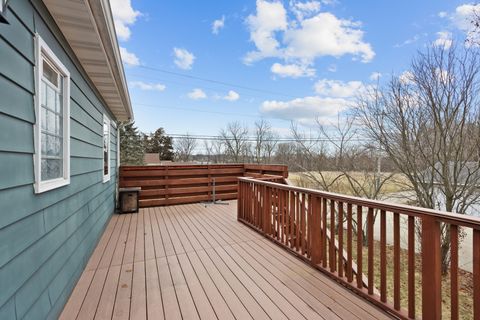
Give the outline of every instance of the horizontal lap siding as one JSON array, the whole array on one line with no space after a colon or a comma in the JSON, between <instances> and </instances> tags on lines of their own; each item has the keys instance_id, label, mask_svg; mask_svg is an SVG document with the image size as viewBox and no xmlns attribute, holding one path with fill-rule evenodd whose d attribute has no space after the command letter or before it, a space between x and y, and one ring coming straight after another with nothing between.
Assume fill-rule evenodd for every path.
<instances>
[{"instance_id":1,"label":"horizontal lap siding","mask_svg":"<svg viewBox=\"0 0 480 320\"><path fill-rule=\"evenodd\" d=\"M117 134L115 126L111 126L111 180L102 184L103 170L103 112L113 119L72 59L57 28L41 2L33 1L11 1L7 17L11 25L0 25L0 145L0 306L0 319L41 318L55 318L60 313L114 209L115 199ZM39 33L71 73L70 121L71 135L71 180L70 185L39 194L34 193L33 184L34 180L33 161L34 145L33 126L35 122L34 103L34 32Z\"/></svg>"}]
</instances>

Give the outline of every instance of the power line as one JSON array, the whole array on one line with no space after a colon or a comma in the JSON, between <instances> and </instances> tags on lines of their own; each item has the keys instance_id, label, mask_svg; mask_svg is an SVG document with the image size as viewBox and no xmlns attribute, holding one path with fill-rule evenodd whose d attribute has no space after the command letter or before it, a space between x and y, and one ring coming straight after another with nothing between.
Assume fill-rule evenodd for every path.
<instances>
[{"instance_id":1,"label":"power line","mask_svg":"<svg viewBox=\"0 0 480 320\"><path fill-rule=\"evenodd\" d=\"M229 140L230 141L237 140L239 139L232 136L228 136L224 137L223 136L203 135L177 134L169 134L165 134L173 138L188 138L196 140L221 141ZM284 138L266 139L262 139L262 141L267 142L275 141L280 142L295 142L299 141L306 142L335 142L342 141L342 138L338 137L334 137L332 138ZM365 138L360 138L348 139L349 142L369 142L372 140ZM253 142L257 141L256 137L250 137L243 137L241 141Z\"/></svg>"},{"instance_id":2,"label":"power line","mask_svg":"<svg viewBox=\"0 0 480 320\"><path fill-rule=\"evenodd\" d=\"M265 116L260 114L250 114L234 113L230 113L218 111L199 110L195 109L181 107L165 106L155 105L151 104L137 103L133 103L133 105L140 106L155 108L163 109L176 110L180 110L185 111L202 113L215 114L233 116L249 117L258 119L261 118L279 120L286 121L290 122L290 120Z\"/></svg>"},{"instance_id":3,"label":"power line","mask_svg":"<svg viewBox=\"0 0 480 320\"><path fill-rule=\"evenodd\" d=\"M182 87L189 88L195 87L195 85L189 84L185 82L174 81L169 79L166 79L162 77L153 76L149 76L137 74L129 74L129 77L131 77L143 79L147 79L161 81L162 83L166 83L170 85L178 86ZM266 99L267 96L271 98L272 94L264 95L257 95L249 93L241 92L242 97L243 96L261 99ZM216 87L206 86L202 85L201 88L204 89L214 90L215 91L224 90L226 89Z\"/></svg>"},{"instance_id":4,"label":"power line","mask_svg":"<svg viewBox=\"0 0 480 320\"><path fill-rule=\"evenodd\" d=\"M137 66L140 68L177 76L206 82L218 84L230 87L234 87L242 89L247 90L258 92L268 93L269 94L282 96L292 98L297 98L295 96L279 92L268 90L255 88L238 84L231 83L223 81L212 79L191 75L167 70L159 68L146 66Z\"/></svg>"}]
</instances>

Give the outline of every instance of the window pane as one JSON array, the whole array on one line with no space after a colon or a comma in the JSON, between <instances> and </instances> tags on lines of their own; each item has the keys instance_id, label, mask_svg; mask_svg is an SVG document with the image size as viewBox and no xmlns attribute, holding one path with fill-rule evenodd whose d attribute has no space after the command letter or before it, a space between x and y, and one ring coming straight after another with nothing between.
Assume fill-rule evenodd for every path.
<instances>
[{"instance_id":1,"label":"window pane","mask_svg":"<svg viewBox=\"0 0 480 320\"><path fill-rule=\"evenodd\" d=\"M55 111L55 109L56 97L57 93L51 86L47 85L47 90L46 88L47 93L46 104L45 106L50 109L50 110Z\"/></svg>"},{"instance_id":2,"label":"window pane","mask_svg":"<svg viewBox=\"0 0 480 320\"><path fill-rule=\"evenodd\" d=\"M47 125L47 109L46 109L43 107L41 107L41 116L40 114L41 122L41 129L44 130L48 130Z\"/></svg>"},{"instance_id":3,"label":"window pane","mask_svg":"<svg viewBox=\"0 0 480 320\"><path fill-rule=\"evenodd\" d=\"M41 105L46 106L47 100L47 86L45 82L43 81L41 81Z\"/></svg>"},{"instance_id":4,"label":"window pane","mask_svg":"<svg viewBox=\"0 0 480 320\"><path fill-rule=\"evenodd\" d=\"M47 154L47 138L48 136L44 133L42 133L41 136L41 154L42 156Z\"/></svg>"},{"instance_id":5,"label":"window pane","mask_svg":"<svg viewBox=\"0 0 480 320\"><path fill-rule=\"evenodd\" d=\"M48 130L48 132L55 134L56 132L55 125L56 127L56 119L57 117L54 112L48 111L46 113L46 121L47 125L46 130Z\"/></svg>"},{"instance_id":6,"label":"window pane","mask_svg":"<svg viewBox=\"0 0 480 320\"><path fill-rule=\"evenodd\" d=\"M62 114L63 110L62 94L60 93L56 93L56 96L55 109L54 109L57 113Z\"/></svg>"},{"instance_id":7,"label":"window pane","mask_svg":"<svg viewBox=\"0 0 480 320\"><path fill-rule=\"evenodd\" d=\"M41 164L41 174L42 180L50 180L59 178L63 176L63 169L62 160L52 159L42 159Z\"/></svg>"},{"instance_id":8,"label":"window pane","mask_svg":"<svg viewBox=\"0 0 480 320\"><path fill-rule=\"evenodd\" d=\"M58 87L58 73L45 61L43 61L43 77L44 77L50 82L54 85Z\"/></svg>"},{"instance_id":9,"label":"window pane","mask_svg":"<svg viewBox=\"0 0 480 320\"><path fill-rule=\"evenodd\" d=\"M103 141L104 159L104 175L108 175L109 173L109 151L108 153L109 147L109 125L105 120L104 122L104 137Z\"/></svg>"},{"instance_id":10,"label":"window pane","mask_svg":"<svg viewBox=\"0 0 480 320\"><path fill-rule=\"evenodd\" d=\"M62 140L61 138L49 135L46 135L47 141L47 151L46 155L49 156L62 158Z\"/></svg>"},{"instance_id":11,"label":"window pane","mask_svg":"<svg viewBox=\"0 0 480 320\"><path fill-rule=\"evenodd\" d=\"M63 118L57 115L56 118L55 132L54 133L59 136L63 136L63 131L62 133L63 127Z\"/></svg>"}]
</instances>

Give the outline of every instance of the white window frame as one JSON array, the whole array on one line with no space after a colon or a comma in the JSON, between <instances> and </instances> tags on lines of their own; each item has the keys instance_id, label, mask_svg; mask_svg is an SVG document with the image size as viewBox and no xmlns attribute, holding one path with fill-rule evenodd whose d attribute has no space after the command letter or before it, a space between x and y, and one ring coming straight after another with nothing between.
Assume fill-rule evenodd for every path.
<instances>
[{"instance_id":1,"label":"white window frame","mask_svg":"<svg viewBox=\"0 0 480 320\"><path fill-rule=\"evenodd\" d=\"M35 70L35 91L36 93L34 98L36 119L34 127L34 142L35 146L34 161L34 170L35 178L34 187L35 193L41 193L70 184L70 74L68 70L38 34L35 34L35 58L36 63ZM41 101L41 83L43 72L43 60L47 60L49 64L53 65L58 72L62 75L63 79L62 83L63 123L63 174L60 178L49 180L42 180L41 173Z\"/></svg>"},{"instance_id":2,"label":"white window frame","mask_svg":"<svg viewBox=\"0 0 480 320\"><path fill-rule=\"evenodd\" d=\"M111 136L110 138L111 132L111 120L104 113L103 115L102 136L103 137L102 142L102 165L103 183L107 182L110 180L111 172L111 167L110 163L111 159L111 152L110 148ZM108 129L107 138L107 151L108 167L107 165L108 170L107 174L104 174L104 158L103 141L105 133L104 128L106 124Z\"/></svg>"}]
</instances>

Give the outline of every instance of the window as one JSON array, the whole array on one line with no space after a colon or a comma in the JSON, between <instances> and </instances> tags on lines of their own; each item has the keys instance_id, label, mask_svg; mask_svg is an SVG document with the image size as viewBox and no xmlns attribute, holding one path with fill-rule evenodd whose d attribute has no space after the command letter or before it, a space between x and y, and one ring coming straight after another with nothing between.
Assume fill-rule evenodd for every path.
<instances>
[{"instance_id":1,"label":"window","mask_svg":"<svg viewBox=\"0 0 480 320\"><path fill-rule=\"evenodd\" d=\"M35 173L35 192L40 193L69 184L70 180L70 112L69 108L70 92L70 73L41 38L37 34L36 39L36 80L35 111L36 115L35 132L35 153L34 157Z\"/></svg>"},{"instance_id":2,"label":"window","mask_svg":"<svg viewBox=\"0 0 480 320\"><path fill-rule=\"evenodd\" d=\"M103 118L103 182L106 182L110 180L110 121L106 115L104 115Z\"/></svg>"}]
</instances>

